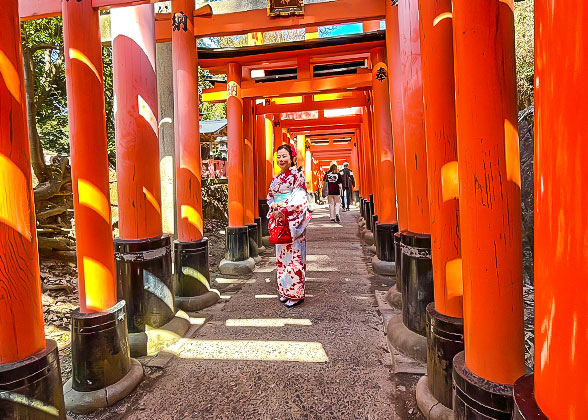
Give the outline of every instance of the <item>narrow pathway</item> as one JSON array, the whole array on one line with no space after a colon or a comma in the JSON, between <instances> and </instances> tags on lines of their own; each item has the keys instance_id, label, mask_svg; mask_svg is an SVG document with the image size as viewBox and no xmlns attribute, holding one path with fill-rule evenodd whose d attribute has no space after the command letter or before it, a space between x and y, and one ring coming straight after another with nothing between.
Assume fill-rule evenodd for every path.
<instances>
[{"instance_id":1,"label":"narrow pathway","mask_svg":"<svg viewBox=\"0 0 588 420\"><path fill-rule=\"evenodd\" d=\"M266 257L251 279L218 279L220 289L227 285L234 286L223 291L222 302L198 314L192 314L194 326L191 338L182 339L172 350L177 354L163 354L146 362L146 379L132 396L109 409L85 418L118 419L393 419L394 386L390 375L390 356L387 351L381 323L361 246L357 236L356 211L345 213L341 224L330 223L326 209L315 210L308 232L307 297L303 304L289 310L277 301L275 285L275 257Z\"/></svg>"}]
</instances>

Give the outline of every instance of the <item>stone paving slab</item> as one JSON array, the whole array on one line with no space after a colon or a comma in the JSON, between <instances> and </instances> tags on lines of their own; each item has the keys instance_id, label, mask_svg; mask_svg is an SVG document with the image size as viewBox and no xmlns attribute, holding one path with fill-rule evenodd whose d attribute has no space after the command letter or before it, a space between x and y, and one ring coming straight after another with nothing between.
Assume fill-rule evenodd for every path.
<instances>
[{"instance_id":1,"label":"stone paving slab","mask_svg":"<svg viewBox=\"0 0 588 420\"><path fill-rule=\"evenodd\" d=\"M236 280L223 276L215 283L221 292L220 303L190 317L206 319L205 323L156 358L145 361L146 378L134 394L112 407L89 416L75 416L76 420L89 419L333 419L395 419L396 384L392 377L390 353L386 345L382 321L374 293L369 262L357 237L357 211L342 213L342 224L329 223L326 209L320 208L313 213L314 220L308 228L308 268L307 297L302 305L289 309L280 304L277 299L275 282L275 262L266 257L250 277Z\"/></svg>"}]
</instances>

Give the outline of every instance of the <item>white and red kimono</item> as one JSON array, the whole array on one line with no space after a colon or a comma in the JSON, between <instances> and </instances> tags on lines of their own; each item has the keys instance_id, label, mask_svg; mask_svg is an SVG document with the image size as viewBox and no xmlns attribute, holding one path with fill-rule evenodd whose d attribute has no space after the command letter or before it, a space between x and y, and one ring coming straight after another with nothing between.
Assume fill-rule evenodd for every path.
<instances>
[{"instance_id":1,"label":"white and red kimono","mask_svg":"<svg viewBox=\"0 0 588 420\"><path fill-rule=\"evenodd\" d=\"M277 174L273 179L269 188L267 200L269 207L275 202L282 205L282 212L286 215L293 240L292 244L276 244L277 271L277 282L279 296L297 300L305 297L306 245L306 228L311 218L308 208L308 203L305 176L297 168L293 167L282 173Z\"/></svg>"}]
</instances>

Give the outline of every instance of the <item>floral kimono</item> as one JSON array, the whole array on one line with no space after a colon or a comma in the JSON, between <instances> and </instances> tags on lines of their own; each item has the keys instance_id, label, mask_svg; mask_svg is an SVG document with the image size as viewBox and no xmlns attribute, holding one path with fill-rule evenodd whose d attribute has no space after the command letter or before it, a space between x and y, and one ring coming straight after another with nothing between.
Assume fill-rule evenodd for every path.
<instances>
[{"instance_id":1,"label":"floral kimono","mask_svg":"<svg viewBox=\"0 0 588 420\"><path fill-rule=\"evenodd\" d=\"M307 193L304 173L293 167L285 172L275 175L269 188L267 200L270 206L275 202L281 204L289 225L293 242L289 244L276 244L277 269L277 280L279 296L297 300L305 298L306 242L305 230L311 218L308 208Z\"/></svg>"}]
</instances>

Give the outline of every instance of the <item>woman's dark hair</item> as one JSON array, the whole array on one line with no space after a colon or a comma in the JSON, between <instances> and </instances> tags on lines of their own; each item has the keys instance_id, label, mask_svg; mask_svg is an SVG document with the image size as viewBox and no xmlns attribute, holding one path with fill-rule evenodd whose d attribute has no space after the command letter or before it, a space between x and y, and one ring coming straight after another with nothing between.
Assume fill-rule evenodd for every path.
<instances>
[{"instance_id":1,"label":"woman's dark hair","mask_svg":"<svg viewBox=\"0 0 588 420\"><path fill-rule=\"evenodd\" d=\"M277 148L276 153L280 151L281 150L286 150L288 153L290 157L291 161L291 166L295 166L295 159L293 156L293 151L290 145L286 144L282 144Z\"/></svg>"}]
</instances>

